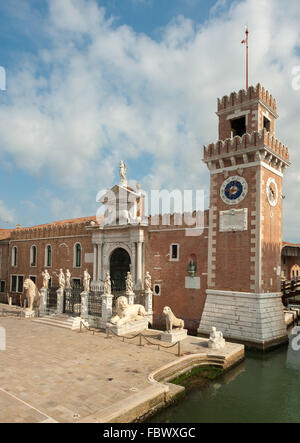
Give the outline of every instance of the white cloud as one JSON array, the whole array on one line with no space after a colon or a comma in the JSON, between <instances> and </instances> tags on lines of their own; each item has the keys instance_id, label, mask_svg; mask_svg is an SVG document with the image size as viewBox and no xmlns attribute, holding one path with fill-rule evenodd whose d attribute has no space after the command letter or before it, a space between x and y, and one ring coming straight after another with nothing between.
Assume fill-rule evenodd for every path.
<instances>
[{"instance_id":1,"label":"white cloud","mask_svg":"<svg viewBox=\"0 0 300 443\"><path fill-rule=\"evenodd\" d=\"M14 211L8 208L7 207L3 201L0 201L0 227L2 228L6 228L7 226L5 225L9 224L10 225L15 222L15 215Z\"/></svg>"},{"instance_id":2,"label":"white cloud","mask_svg":"<svg viewBox=\"0 0 300 443\"><path fill-rule=\"evenodd\" d=\"M137 34L129 26L117 26L112 19L105 19L105 11L92 0L50 0L49 5L49 17L44 25L50 45L25 64L9 82L10 105L0 106L0 145L2 150L10 153L17 165L33 174L51 174L56 183L74 189L74 193L96 193L98 189L111 185L113 176L117 176L119 159L127 161L139 159L146 174L142 182L142 187L195 188L208 187L208 173L201 162L202 144L217 140L216 98L244 86L244 47L240 44L246 17L250 32L250 77L254 85L260 80L278 99L281 118L278 123L278 137L290 146L292 159L296 167L286 175L285 224L288 232L292 232L291 226L300 221L299 211L295 216L295 184L300 177L296 166L300 164L300 154L296 150L298 138L297 131L300 94L292 90L291 67L300 64L296 54L296 47L300 44L299 32L300 6L297 0L286 2L284 9L280 0L247 0L236 4L225 12L226 1L219 1L209 21L201 26L179 15L165 28L160 41L155 41L143 34ZM59 212L60 203L53 204L53 210ZM146 154L153 161L144 165ZM129 170L130 179L134 173Z\"/></svg>"}]
</instances>

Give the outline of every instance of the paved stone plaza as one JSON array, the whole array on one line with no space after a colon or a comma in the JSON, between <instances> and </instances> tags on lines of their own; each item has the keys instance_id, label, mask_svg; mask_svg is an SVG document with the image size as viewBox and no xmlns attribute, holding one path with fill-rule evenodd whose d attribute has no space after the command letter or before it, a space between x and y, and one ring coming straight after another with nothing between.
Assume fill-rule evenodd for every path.
<instances>
[{"instance_id":1,"label":"paved stone plaza","mask_svg":"<svg viewBox=\"0 0 300 443\"><path fill-rule=\"evenodd\" d=\"M0 318L0 326L6 327L7 346L5 351L0 351L0 422L68 422L89 421L89 417L94 417L94 421L105 414L113 406L128 402L137 394L156 387L147 379L151 372L176 359L177 347L167 350L158 351L156 347L147 345L142 347L138 346L138 339L124 343L117 336L107 340L105 333L98 333L94 335L90 332L81 333L39 324L30 319ZM207 347L203 347L203 340L190 336L182 345L182 352L186 354L203 352L208 353ZM227 352L238 345L228 344ZM148 331L154 340L158 333Z\"/></svg>"}]
</instances>

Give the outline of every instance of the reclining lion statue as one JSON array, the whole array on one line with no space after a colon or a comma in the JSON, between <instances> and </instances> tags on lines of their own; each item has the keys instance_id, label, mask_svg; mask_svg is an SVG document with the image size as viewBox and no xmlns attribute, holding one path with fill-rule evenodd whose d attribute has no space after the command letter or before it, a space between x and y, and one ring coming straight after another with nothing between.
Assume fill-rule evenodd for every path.
<instances>
[{"instance_id":1,"label":"reclining lion statue","mask_svg":"<svg viewBox=\"0 0 300 443\"><path fill-rule=\"evenodd\" d=\"M137 304L129 305L126 296L120 296L116 302L116 307L117 315L111 318L110 323L118 326L123 325L132 321L136 321L142 319L146 316L146 312L144 306Z\"/></svg>"},{"instance_id":2,"label":"reclining lion statue","mask_svg":"<svg viewBox=\"0 0 300 443\"><path fill-rule=\"evenodd\" d=\"M33 307L39 308L40 306L40 294L34 282L30 279L25 279L23 286L26 291L26 296L28 303L28 311L33 311Z\"/></svg>"},{"instance_id":3,"label":"reclining lion statue","mask_svg":"<svg viewBox=\"0 0 300 443\"><path fill-rule=\"evenodd\" d=\"M166 332L171 333L173 328L183 329L184 327L184 320L176 318L176 317L173 313L170 307L166 306L163 310L163 314L165 315L166 319Z\"/></svg>"}]
</instances>

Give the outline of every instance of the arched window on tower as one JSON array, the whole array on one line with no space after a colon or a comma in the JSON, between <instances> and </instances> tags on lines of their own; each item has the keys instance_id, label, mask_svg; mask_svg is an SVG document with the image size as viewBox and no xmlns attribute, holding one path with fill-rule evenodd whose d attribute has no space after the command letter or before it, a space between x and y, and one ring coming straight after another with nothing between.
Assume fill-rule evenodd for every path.
<instances>
[{"instance_id":1,"label":"arched window on tower","mask_svg":"<svg viewBox=\"0 0 300 443\"><path fill-rule=\"evenodd\" d=\"M30 250L30 266L32 267L36 267L37 265L37 247L34 245L33 245Z\"/></svg>"},{"instance_id":2,"label":"arched window on tower","mask_svg":"<svg viewBox=\"0 0 300 443\"><path fill-rule=\"evenodd\" d=\"M45 251L45 266L47 267L51 267L52 265L52 250L51 245L47 245Z\"/></svg>"},{"instance_id":3,"label":"arched window on tower","mask_svg":"<svg viewBox=\"0 0 300 443\"><path fill-rule=\"evenodd\" d=\"M15 245L12 250L12 266L16 267L18 262L18 249Z\"/></svg>"},{"instance_id":4,"label":"arched window on tower","mask_svg":"<svg viewBox=\"0 0 300 443\"><path fill-rule=\"evenodd\" d=\"M76 243L74 247L74 267L81 267L82 259L82 248L80 243Z\"/></svg>"}]
</instances>

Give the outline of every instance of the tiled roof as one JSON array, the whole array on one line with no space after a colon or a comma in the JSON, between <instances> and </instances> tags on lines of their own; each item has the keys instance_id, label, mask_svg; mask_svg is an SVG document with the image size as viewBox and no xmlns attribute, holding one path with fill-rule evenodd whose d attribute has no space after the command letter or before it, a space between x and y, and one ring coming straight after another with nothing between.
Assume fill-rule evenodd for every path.
<instances>
[{"instance_id":1,"label":"tiled roof","mask_svg":"<svg viewBox=\"0 0 300 443\"><path fill-rule=\"evenodd\" d=\"M11 229L0 229L0 240L10 239L10 235L13 230Z\"/></svg>"},{"instance_id":2,"label":"tiled roof","mask_svg":"<svg viewBox=\"0 0 300 443\"><path fill-rule=\"evenodd\" d=\"M86 217L76 218L64 220L57 221L51 222L46 224L38 225L31 227L18 228L17 230L37 228L48 227L57 225L70 224L74 224L87 223L91 221L97 222L96 216L89 216L91 217Z\"/></svg>"},{"instance_id":3,"label":"tiled roof","mask_svg":"<svg viewBox=\"0 0 300 443\"><path fill-rule=\"evenodd\" d=\"M0 240L7 239L5 238L10 238L10 234L13 232L18 232L24 230L33 229L37 229L47 227L62 225L71 224L76 224L87 223L91 221L93 221L97 224L98 224L97 220L99 220L99 218L95 216L88 216L90 217L85 217L69 219L51 222L50 223L32 226L26 227L18 227L14 229L0 229Z\"/></svg>"},{"instance_id":4,"label":"tiled roof","mask_svg":"<svg viewBox=\"0 0 300 443\"><path fill-rule=\"evenodd\" d=\"M289 246L295 247L299 247L300 249L300 244L293 243L289 242L282 242L282 247Z\"/></svg>"}]
</instances>

